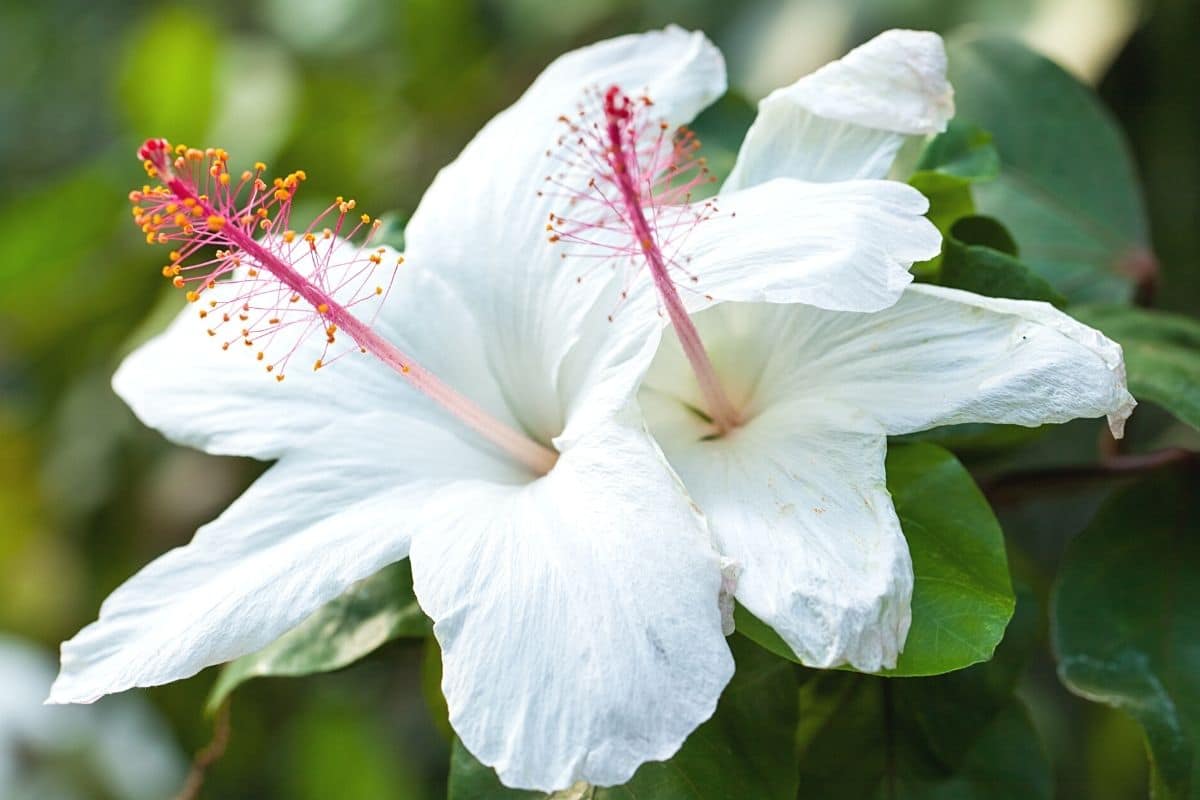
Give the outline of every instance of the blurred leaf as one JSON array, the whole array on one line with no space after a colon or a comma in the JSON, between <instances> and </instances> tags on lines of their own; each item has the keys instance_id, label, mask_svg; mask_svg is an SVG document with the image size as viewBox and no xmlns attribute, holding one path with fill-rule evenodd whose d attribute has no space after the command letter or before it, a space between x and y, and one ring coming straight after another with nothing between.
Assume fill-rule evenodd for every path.
<instances>
[{"instance_id":1,"label":"blurred leaf","mask_svg":"<svg viewBox=\"0 0 1200 800\"><path fill-rule=\"evenodd\" d=\"M993 662L935 678L901 680L835 672L818 673L801 688L799 741L800 781L808 796L838 800L842 798L930 798L938 800L1007 800L1011 798L1048 798L1052 795L1049 767L1025 710L1012 693L1031 646L1036 622L1031 595L1023 592L1021 609Z\"/></svg>"},{"instance_id":2,"label":"blurred leaf","mask_svg":"<svg viewBox=\"0 0 1200 800\"><path fill-rule=\"evenodd\" d=\"M286 788L281 795L298 800L327 800L331 798L401 798L415 800L429 796L423 789L420 771L410 761L411 757L381 723L380 718L366 713L366 709L336 705L336 698L321 698L306 708L289 729L288 756L279 766Z\"/></svg>"},{"instance_id":3,"label":"blurred leaf","mask_svg":"<svg viewBox=\"0 0 1200 800\"><path fill-rule=\"evenodd\" d=\"M1077 695L1118 708L1133 716L1143 727L1151 757L1153 793L1156 798L1197 798L1200 785L1197 732L1200 728L1200 572L1200 539L1196 535L1200 504L1195 470L1184 470L1139 484L1109 499L1085 532L1072 542L1059 575L1052 608L1053 636L1060 678Z\"/></svg>"},{"instance_id":4,"label":"blurred leaf","mask_svg":"<svg viewBox=\"0 0 1200 800\"><path fill-rule=\"evenodd\" d=\"M955 88L958 116L990 131L1002 165L997 179L974 188L978 210L1003 221L1015 234L1026 262L1072 301L1124 301L1130 298L1132 283L1125 271L1147 252L1146 214L1133 165L1120 130L1092 92L1052 62L1016 41L1001 36L953 37L949 46L951 80Z\"/></svg>"},{"instance_id":5,"label":"blurred leaf","mask_svg":"<svg viewBox=\"0 0 1200 800\"><path fill-rule=\"evenodd\" d=\"M974 213L975 207L970 185L978 181L989 181L996 177L999 167L998 157L988 133L969 123L954 118L949 124L946 131L931 139L918 159L915 172L909 179L909 183L923 193L931 203L927 216L945 234L956 221Z\"/></svg>"},{"instance_id":6,"label":"blurred leaf","mask_svg":"<svg viewBox=\"0 0 1200 800\"><path fill-rule=\"evenodd\" d=\"M1124 351L1130 392L1139 400L1148 400L1161 405L1181 420L1200 430L1200 321L1184 316L1165 312L1116 306L1090 306L1071 309L1071 313L1081 321L1098 329L1121 344Z\"/></svg>"},{"instance_id":7,"label":"blurred leaf","mask_svg":"<svg viewBox=\"0 0 1200 800\"><path fill-rule=\"evenodd\" d=\"M425 636L429 631L429 622L417 604L412 588L409 562L405 560L385 568L378 573L356 584L345 593L316 612L299 625L262 650L238 659L225 666L211 692L207 704L210 714L242 683L258 676L298 676L340 669L367 655L388 641L405 636Z\"/></svg>"},{"instance_id":8,"label":"blurred leaf","mask_svg":"<svg viewBox=\"0 0 1200 800\"><path fill-rule=\"evenodd\" d=\"M961 177L933 172L918 172L909 177L909 183L928 199L930 206L926 215L944 235L957 219L974 214L975 208L969 180ZM936 259L925 263L937 263Z\"/></svg>"},{"instance_id":9,"label":"blurred leaf","mask_svg":"<svg viewBox=\"0 0 1200 800\"><path fill-rule=\"evenodd\" d=\"M912 604L912 625L896 668L881 673L894 676L934 675L957 670L990 658L1012 615L1014 603L1002 533L987 502L967 472L951 453L931 443L889 445L887 457L887 481L912 557L915 580ZM796 660L788 647L770 628L739 606L734 613L738 630L775 654Z\"/></svg>"},{"instance_id":10,"label":"blurred leaf","mask_svg":"<svg viewBox=\"0 0 1200 800\"><path fill-rule=\"evenodd\" d=\"M736 91L729 91L718 100L700 113L690 126L703 145L701 153L706 158L711 172L718 180L712 187L717 187L732 170L746 132L756 117L756 108L745 96ZM701 190L696 193L696 198L707 193Z\"/></svg>"},{"instance_id":11,"label":"blurred leaf","mask_svg":"<svg viewBox=\"0 0 1200 800\"><path fill-rule=\"evenodd\" d=\"M208 18L183 6L166 5L147 15L131 31L124 44L125 54L119 77L119 96L135 137L163 136L171 140L203 147L215 103L216 70L220 37Z\"/></svg>"},{"instance_id":12,"label":"blurred leaf","mask_svg":"<svg viewBox=\"0 0 1200 800\"><path fill-rule=\"evenodd\" d=\"M436 729L448 741L453 741L455 737L449 722L449 715L447 703L441 690L442 672L441 652L436 638L430 636L425 639L421 668L421 690L427 709Z\"/></svg>"},{"instance_id":13,"label":"blurred leaf","mask_svg":"<svg viewBox=\"0 0 1200 800\"><path fill-rule=\"evenodd\" d=\"M915 167L920 172L934 172L942 175L958 177L971 182L992 180L998 175L1000 167L999 157L988 132L966 121L957 118L951 120L944 132L934 137L926 146Z\"/></svg>"},{"instance_id":14,"label":"blurred leaf","mask_svg":"<svg viewBox=\"0 0 1200 800\"><path fill-rule=\"evenodd\" d=\"M713 717L689 736L680 750L670 761L645 763L627 784L617 787L592 789L587 793L556 792L552 798L580 797L598 800L738 800L749 797L758 800L792 800L798 791L793 734L797 723L796 676L792 666L737 636L728 639L737 661L737 671L722 696ZM478 762L456 740L451 765L449 800L474 800L488 798L543 798L545 794L504 789L493 771Z\"/></svg>"},{"instance_id":15,"label":"blurred leaf","mask_svg":"<svg viewBox=\"0 0 1200 800\"><path fill-rule=\"evenodd\" d=\"M941 268L938 282L942 285L991 297L1046 301L1062 308L1067 300L1048 282L1015 257L1015 246L1007 231L996 221L986 217L967 216L954 223L944 241Z\"/></svg>"}]
</instances>

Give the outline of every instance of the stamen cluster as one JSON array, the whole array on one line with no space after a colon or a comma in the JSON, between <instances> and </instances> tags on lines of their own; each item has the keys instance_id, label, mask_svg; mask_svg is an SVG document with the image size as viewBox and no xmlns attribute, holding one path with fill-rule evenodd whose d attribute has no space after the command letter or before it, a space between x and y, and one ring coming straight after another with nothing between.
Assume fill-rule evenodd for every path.
<instances>
[{"instance_id":1,"label":"stamen cluster","mask_svg":"<svg viewBox=\"0 0 1200 800\"><path fill-rule=\"evenodd\" d=\"M386 296L402 257L390 264L391 275L380 281L375 274L386 258L387 248L372 248L370 241L382 224L365 214L354 214L356 201L339 197L300 232L291 228L290 219L296 192L307 176L302 170L268 181L264 176L267 166L261 162L235 176L229 169L227 152L217 147L203 150L180 145L172 149L164 139L148 140L138 152L148 176L159 183L130 192L133 216L149 243L174 245L161 274L186 293L187 301L200 305L199 316L208 322L207 334L219 339L224 350L240 341L280 381L289 360L307 337L320 331L326 343L313 368L318 369L349 351L331 354L345 310Z\"/></svg>"},{"instance_id":2,"label":"stamen cluster","mask_svg":"<svg viewBox=\"0 0 1200 800\"><path fill-rule=\"evenodd\" d=\"M538 195L564 200L567 212L551 212L545 227L551 244L574 245L561 252L562 259L585 259L591 264L576 277L579 282L601 265L614 269L627 266L625 298L631 278L650 260L659 259L673 283L690 291L698 279L689 269L685 245L689 234L699 224L719 213L716 197L693 203L697 189L715 182L704 157L697 155L702 142L685 126L672 130L668 123L655 117L653 101L645 94L630 98L615 85L605 91L589 88L574 114L558 117L565 130L545 155L556 163L555 171L545 177L546 186Z\"/></svg>"}]
</instances>

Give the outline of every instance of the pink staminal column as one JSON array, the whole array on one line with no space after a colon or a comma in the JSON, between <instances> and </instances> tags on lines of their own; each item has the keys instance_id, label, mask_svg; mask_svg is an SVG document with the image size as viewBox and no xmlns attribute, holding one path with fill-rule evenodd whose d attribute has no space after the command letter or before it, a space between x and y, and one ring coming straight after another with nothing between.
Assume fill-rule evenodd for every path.
<instances>
[{"instance_id":1,"label":"pink staminal column","mask_svg":"<svg viewBox=\"0 0 1200 800\"><path fill-rule=\"evenodd\" d=\"M387 293L382 285L368 288L368 272L381 262L380 251L365 252L362 246L349 262L333 263L334 237L349 238L365 227L370 235L379 225L364 214L353 227L345 222L355 203L341 198L302 234L286 229L296 188L306 177L301 171L267 184L262 178L262 163L235 182L227 169L227 155L220 149L171 148L164 139L148 140L139 151L148 175L162 184L131 193L135 218L150 243L179 243L163 273L179 288L188 288L187 300L201 304L201 317L219 313L223 324L231 322L230 308L246 326L240 331L247 348L265 338L270 341L289 326L301 332L279 364L284 364L308 332L320 328L329 346L340 331L350 337L362 352L370 353L455 417L538 475L545 475L557 461L557 453L503 423L412 359L351 311L350 306ZM217 248L215 258L186 261L210 245ZM334 226L320 230L315 227L327 214L337 214ZM221 297L206 304L201 303L211 291ZM329 359L318 359L313 369L323 368ZM255 239L256 229L270 235Z\"/></svg>"},{"instance_id":2,"label":"pink staminal column","mask_svg":"<svg viewBox=\"0 0 1200 800\"><path fill-rule=\"evenodd\" d=\"M699 185L713 182L704 159L696 156L699 143L690 131L670 132L666 123L654 123L641 112L654 106L647 96L633 100L614 85L600 95L593 89L575 117L559 117L568 130L558 141L560 150L547 152L564 166L545 180L550 186L540 194L566 199L572 209L570 217L552 213L547 228L551 243L579 244L598 252L582 254L608 263L621 258L646 268L698 382L708 416L722 435L739 426L740 414L728 398L682 300L675 275L681 276L685 287L699 279L686 268L685 243L692 228L719 213L714 199L694 205L691 194ZM574 188L568 181L580 173L590 175L584 188ZM570 251L563 258L581 255ZM600 113L591 107L599 101Z\"/></svg>"}]
</instances>

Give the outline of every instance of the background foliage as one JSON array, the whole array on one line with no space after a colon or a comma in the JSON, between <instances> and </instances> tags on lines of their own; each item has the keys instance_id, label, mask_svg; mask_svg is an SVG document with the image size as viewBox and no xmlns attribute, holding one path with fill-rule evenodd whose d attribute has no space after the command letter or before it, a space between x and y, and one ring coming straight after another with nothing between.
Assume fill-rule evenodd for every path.
<instances>
[{"instance_id":1,"label":"background foliage","mask_svg":"<svg viewBox=\"0 0 1200 800\"><path fill-rule=\"evenodd\" d=\"M554 56L583 42L672 22L706 30L728 56L735 97L697 122L716 170L726 169L749 118L745 104L889 26L955 31L950 74L959 92L960 121L922 160L914 183L931 197L949 243L942 260L923 266L922 278L990 294L1048 299L1123 342L1139 407L1118 469L1098 422L1081 422L1046 431L956 428L892 449L889 473L907 531L926 524L930 575L956 568L937 553L969 547L993 554L976 571L972 598L917 592L921 603L974 603L966 633L996 640L1013 613L995 659L943 677L892 679L795 669L745 638L733 639L740 675L715 718L691 739L672 767L647 766L615 797L821 797L1147 797L1200 797L1200 649L1197 474L1183 449L1198 449L1200 303L1200 112L1193 81L1200 6L1192 0L887 0L701 1L552 0L211 0L207 3L46 0L0 5L0 588L0 629L51 647L93 618L102 598L146 561L187 539L259 473L260 464L177 449L136 422L108 387L119 357L173 315L179 301L155 279L159 265L128 221L125 193L141 176L132 152L146 135L225 147L237 156L308 171L311 196L353 194L364 209L409 214L433 175ZM226 798L471 798L497 790L450 735L436 690L440 664L401 575L387 571L307 625L330 633L320 654L286 640L223 675L219 695L234 688L230 748L207 776L206 796ZM204 706L218 674L144 692L166 718L178 747L194 752L212 737ZM1015 34L1049 51L1098 88L1101 104L1068 75L997 32ZM922 500L920 477L944 473L956 488L948 502ZM962 542L938 541L934 512L967 521ZM999 522L982 515L961 461L983 488ZM331 669L375 650L342 672L267 680L252 676ZM963 667L987 657L964 646L944 657ZM688 788L722 781L730 794L698 795ZM1000 531L1017 598L1015 615L1003 565ZM902 662L907 675L942 671ZM81 778L80 797L104 796Z\"/></svg>"}]
</instances>

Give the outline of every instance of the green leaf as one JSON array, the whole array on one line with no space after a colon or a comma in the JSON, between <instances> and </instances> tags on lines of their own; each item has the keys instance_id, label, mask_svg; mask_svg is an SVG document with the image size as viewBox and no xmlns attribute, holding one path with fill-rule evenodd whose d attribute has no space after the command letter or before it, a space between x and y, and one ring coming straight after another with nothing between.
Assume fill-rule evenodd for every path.
<instances>
[{"instance_id":1,"label":"green leaf","mask_svg":"<svg viewBox=\"0 0 1200 800\"><path fill-rule=\"evenodd\" d=\"M964 290L991 297L1046 301L1060 307L1066 305L1066 299L1048 282L1015 257L1015 245L1005 229L988 217L969 216L959 220L953 225L944 241L939 283L945 286Z\"/></svg>"},{"instance_id":2,"label":"green leaf","mask_svg":"<svg viewBox=\"0 0 1200 800\"><path fill-rule=\"evenodd\" d=\"M957 118L950 121L945 131L935 137L927 144L916 165L916 172L930 172L961 178L971 182L992 180L999 174L1000 162L990 133L966 121Z\"/></svg>"},{"instance_id":3,"label":"green leaf","mask_svg":"<svg viewBox=\"0 0 1200 800\"><path fill-rule=\"evenodd\" d=\"M241 684L255 677L266 676L299 676L335 670L344 667L365 656L387 642L403 636L425 636L429 631L429 622L417 604L412 588L410 566L406 560L387 567L371 577L357 583L341 596L324 606L299 625L260 651L241 657L225 666L211 692L207 704L210 714Z\"/></svg>"},{"instance_id":4,"label":"green leaf","mask_svg":"<svg viewBox=\"0 0 1200 800\"><path fill-rule=\"evenodd\" d=\"M1082 322L1097 328L1121 344L1124 351L1130 392L1139 400L1148 400L1161 405L1181 420L1200 430L1200 322L1189 317L1164 312L1116 306L1090 306L1071 309L1071 313Z\"/></svg>"},{"instance_id":5,"label":"green leaf","mask_svg":"<svg viewBox=\"0 0 1200 800\"><path fill-rule=\"evenodd\" d=\"M697 199L712 194L732 169L746 132L756 117L756 107L738 91L730 91L700 113L690 126L699 140L703 142L703 154L713 175L720 179L709 188L699 187L693 196Z\"/></svg>"},{"instance_id":6,"label":"green leaf","mask_svg":"<svg viewBox=\"0 0 1200 800\"><path fill-rule=\"evenodd\" d=\"M1031 594L1023 593L1022 607L993 662L939 677L901 680L836 672L817 673L801 687L801 723L798 733L801 783L808 796L839 800L843 798L940 798L961 800L1051 797L1049 766L1025 711L1012 693L1028 655L1037 625Z\"/></svg>"},{"instance_id":7,"label":"green leaf","mask_svg":"<svg viewBox=\"0 0 1200 800\"><path fill-rule=\"evenodd\" d=\"M1002 532L985 498L961 464L946 450L929 443L891 444L887 457L887 482L911 553L915 579L912 606L912 625L896 668L882 673L893 676L935 675L960 669L990 659L1013 613L1014 603ZM774 653L796 661L788 646L767 626L740 607L735 612L736 629Z\"/></svg>"},{"instance_id":8,"label":"green leaf","mask_svg":"<svg viewBox=\"0 0 1200 800\"><path fill-rule=\"evenodd\" d=\"M1184 470L1136 485L1110 499L1087 528L1069 547L1052 601L1053 640L1061 680L1077 695L1124 710L1141 724L1150 752L1155 797L1176 799L1200 796L1200 759L1197 754L1200 731L1200 585L1200 537L1195 536L1200 507L1195 470Z\"/></svg>"},{"instance_id":9,"label":"green leaf","mask_svg":"<svg viewBox=\"0 0 1200 800\"><path fill-rule=\"evenodd\" d=\"M948 48L958 116L990 131L1002 165L996 180L974 186L976 205L980 212L1000 219L1013 231L1027 264L1073 302L1128 301L1133 283L1127 272L1148 254L1146 211L1129 152L1118 127L1091 90L1050 61L1015 40L996 35L953 37Z\"/></svg>"},{"instance_id":10,"label":"green leaf","mask_svg":"<svg viewBox=\"0 0 1200 800\"><path fill-rule=\"evenodd\" d=\"M949 123L947 130L930 140L921 154L909 182L930 200L929 218L944 232L959 218L975 213L970 187L973 182L991 180L998 174L999 160L989 133L971 124L955 119Z\"/></svg>"},{"instance_id":11,"label":"green leaf","mask_svg":"<svg viewBox=\"0 0 1200 800\"><path fill-rule=\"evenodd\" d=\"M798 790L794 743L797 714L796 676L794 667L735 635L729 641L738 667L722 697L712 718L697 729L670 761L645 763L625 786L555 793L552 798L580 797L595 800L681 800L793 800ZM544 794L506 789L499 782L494 772L474 759L459 742L455 743L451 764L448 800L479 800L483 798L545 798Z\"/></svg>"},{"instance_id":12,"label":"green leaf","mask_svg":"<svg viewBox=\"0 0 1200 800\"><path fill-rule=\"evenodd\" d=\"M917 172L910 177L909 183L928 199L930 206L926 215L944 236L958 219L974 214L975 208L970 181L961 177L933 172ZM927 263L937 263L935 259Z\"/></svg>"}]
</instances>

